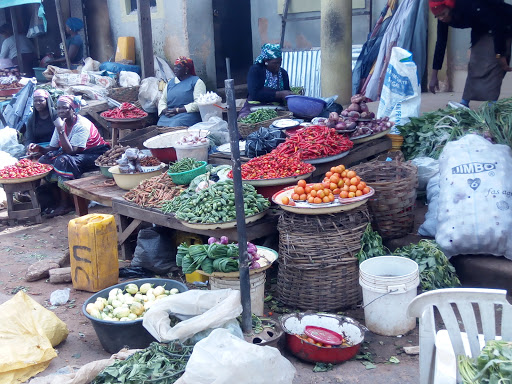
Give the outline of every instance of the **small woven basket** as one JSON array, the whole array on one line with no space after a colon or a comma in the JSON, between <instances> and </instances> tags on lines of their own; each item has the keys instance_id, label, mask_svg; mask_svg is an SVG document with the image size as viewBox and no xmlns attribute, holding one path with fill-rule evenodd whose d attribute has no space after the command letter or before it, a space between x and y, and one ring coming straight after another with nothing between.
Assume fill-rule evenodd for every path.
<instances>
[{"instance_id":1,"label":"small woven basket","mask_svg":"<svg viewBox=\"0 0 512 384\"><path fill-rule=\"evenodd\" d=\"M329 215L302 215L291 213L286 211L280 216L278 225L279 237L279 253L280 257L277 286L279 300L285 304L296 308L326 311L353 306L362 300L361 289L358 281L359 275L358 260L354 257L360 248L360 240L370 219L367 207L363 205L353 210Z\"/></svg>"},{"instance_id":2,"label":"small woven basket","mask_svg":"<svg viewBox=\"0 0 512 384\"><path fill-rule=\"evenodd\" d=\"M414 214L418 183L417 167L410 162L402 162L398 160L392 161L373 161L355 166L351 168L370 186L375 189L375 194L370 199L368 203L373 220L373 227L385 239L399 238L407 235L413 230L414 222Z\"/></svg>"},{"instance_id":3,"label":"small woven basket","mask_svg":"<svg viewBox=\"0 0 512 384\"><path fill-rule=\"evenodd\" d=\"M264 127L268 128L273 122L279 119L286 118L292 118L293 114L288 111L277 111L278 116L275 118L267 120L252 124L246 124L238 122L238 128L241 138L245 138L251 133L257 131L260 127Z\"/></svg>"},{"instance_id":4,"label":"small woven basket","mask_svg":"<svg viewBox=\"0 0 512 384\"><path fill-rule=\"evenodd\" d=\"M134 86L132 87L119 87L110 89L108 95L111 98L121 103L128 102L134 104L140 109L140 104L138 104L138 95L140 86Z\"/></svg>"}]
</instances>

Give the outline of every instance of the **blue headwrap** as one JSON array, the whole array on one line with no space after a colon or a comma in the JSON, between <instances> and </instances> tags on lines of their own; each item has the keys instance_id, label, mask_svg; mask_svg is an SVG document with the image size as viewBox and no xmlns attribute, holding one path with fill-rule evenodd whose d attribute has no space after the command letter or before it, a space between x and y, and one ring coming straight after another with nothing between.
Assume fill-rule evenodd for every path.
<instances>
[{"instance_id":1,"label":"blue headwrap","mask_svg":"<svg viewBox=\"0 0 512 384\"><path fill-rule=\"evenodd\" d=\"M66 24L72 31L76 32L80 30L84 27L83 21L81 19L74 17L72 17L67 19Z\"/></svg>"},{"instance_id":2,"label":"blue headwrap","mask_svg":"<svg viewBox=\"0 0 512 384\"><path fill-rule=\"evenodd\" d=\"M279 44L273 44L267 43L262 46L261 50L261 54L256 58L255 63L255 64L260 63L260 64L264 62L264 60L268 60L272 59L281 58L282 56L281 48Z\"/></svg>"}]
</instances>

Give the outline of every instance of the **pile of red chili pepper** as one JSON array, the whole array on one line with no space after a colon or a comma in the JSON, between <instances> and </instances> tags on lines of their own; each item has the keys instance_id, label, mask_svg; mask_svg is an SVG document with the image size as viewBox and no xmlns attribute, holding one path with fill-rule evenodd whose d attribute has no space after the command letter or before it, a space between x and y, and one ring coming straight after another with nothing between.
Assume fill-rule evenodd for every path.
<instances>
[{"instance_id":1,"label":"pile of red chili pepper","mask_svg":"<svg viewBox=\"0 0 512 384\"><path fill-rule=\"evenodd\" d=\"M278 147L272 151L284 156L290 156L296 154L302 160L321 158L336 155L349 150L353 147L353 143L343 135L337 133L335 129L324 126L309 126L299 130L293 135L287 138L285 142L278 145Z\"/></svg>"},{"instance_id":2,"label":"pile of red chili pepper","mask_svg":"<svg viewBox=\"0 0 512 384\"><path fill-rule=\"evenodd\" d=\"M103 112L100 116L108 118L117 119L140 118L148 116L146 112L138 108L134 105L130 103L123 102L120 107L107 111Z\"/></svg>"},{"instance_id":3,"label":"pile of red chili pepper","mask_svg":"<svg viewBox=\"0 0 512 384\"><path fill-rule=\"evenodd\" d=\"M38 175L46 172L51 170L53 166L39 163L26 159L22 159L15 164L4 168L0 170L0 178L9 179L19 178L23 178Z\"/></svg>"},{"instance_id":4,"label":"pile of red chili pepper","mask_svg":"<svg viewBox=\"0 0 512 384\"><path fill-rule=\"evenodd\" d=\"M254 158L241 166L242 179L247 180L252 180L269 179L291 177L306 174L313 171L314 167L310 164L305 163L301 161L295 156L287 156L278 154L273 152ZM228 177L232 178L232 171L229 171Z\"/></svg>"}]
</instances>

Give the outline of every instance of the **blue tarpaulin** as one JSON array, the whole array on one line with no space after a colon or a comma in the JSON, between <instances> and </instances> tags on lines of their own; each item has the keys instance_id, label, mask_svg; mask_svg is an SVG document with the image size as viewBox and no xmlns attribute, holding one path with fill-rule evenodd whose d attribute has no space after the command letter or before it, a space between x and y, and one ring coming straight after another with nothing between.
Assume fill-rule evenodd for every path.
<instances>
[{"instance_id":1,"label":"blue tarpaulin","mask_svg":"<svg viewBox=\"0 0 512 384\"><path fill-rule=\"evenodd\" d=\"M29 4L33 3L40 4L41 2L41 0L3 0L1 1L0 2L0 8L4 8L21 5L25 4Z\"/></svg>"}]
</instances>

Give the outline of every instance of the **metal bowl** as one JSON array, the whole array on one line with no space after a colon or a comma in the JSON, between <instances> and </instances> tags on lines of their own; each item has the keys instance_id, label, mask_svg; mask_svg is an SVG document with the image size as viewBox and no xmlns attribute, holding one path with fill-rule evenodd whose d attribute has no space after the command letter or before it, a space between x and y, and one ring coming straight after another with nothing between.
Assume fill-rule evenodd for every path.
<instances>
[{"instance_id":1,"label":"metal bowl","mask_svg":"<svg viewBox=\"0 0 512 384\"><path fill-rule=\"evenodd\" d=\"M311 362L329 363L336 364L353 358L358 352L364 340L364 335L366 328L353 319L343 316L332 314L302 313L293 313L282 316L280 320L282 328L286 335L286 344L291 353L303 360ZM350 343L350 346L331 347L333 348L322 347L309 343L295 335L305 334L305 327L311 325L325 328L340 334Z\"/></svg>"}]
</instances>

